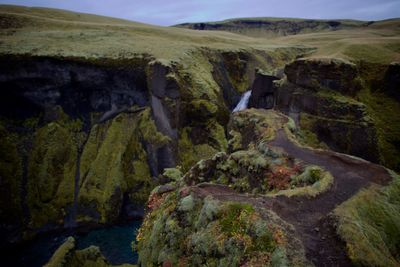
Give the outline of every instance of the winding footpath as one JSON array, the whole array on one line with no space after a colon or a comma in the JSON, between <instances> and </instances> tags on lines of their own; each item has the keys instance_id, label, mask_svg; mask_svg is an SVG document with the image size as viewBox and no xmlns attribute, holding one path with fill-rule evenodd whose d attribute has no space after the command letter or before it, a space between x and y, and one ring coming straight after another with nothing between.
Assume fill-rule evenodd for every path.
<instances>
[{"instance_id":1,"label":"winding footpath","mask_svg":"<svg viewBox=\"0 0 400 267\"><path fill-rule=\"evenodd\" d=\"M338 266L343 267L352 265L346 254L345 245L337 236L333 220L329 215L334 208L350 198L362 188L368 187L372 183L383 185L387 184L392 178L384 167L367 161L331 151L315 150L298 146L289 140L283 129L279 129L275 138L269 145L283 149L288 155L301 160L307 164L318 165L329 171L334 177L334 183L329 190L314 198L300 197L293 197L289 198L285 196L271 197L251 197L235 192L226 186L208 184L192 188L195 192L201 195L211 195L217 199L224 200L232 200L252 203L254 205L273 210L280 218L294 226L296 234L303 244L307 259L313 262L317 267L332 266Z\"/></svg>"}]
</instances>

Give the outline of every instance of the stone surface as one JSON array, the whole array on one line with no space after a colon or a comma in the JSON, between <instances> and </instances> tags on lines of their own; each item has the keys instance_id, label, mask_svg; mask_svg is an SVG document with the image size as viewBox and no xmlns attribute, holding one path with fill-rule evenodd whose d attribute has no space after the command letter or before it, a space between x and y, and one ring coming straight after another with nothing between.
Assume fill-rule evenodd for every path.
<instances>
[{"instance_id":1,"label":"stone surface","mask_svg":"<svg viewBox=\"0 0 400 267\"><path fill-rule=\"evenodd\" d=\"M354 95L360 88L359 80L357 79L358 73L356 65L340 59L330 58L309 58L305 59L298 59L285 67L285 73L287 76L288 81L299 86L316 90L323 88L327 88L341 93L347 95Z\"/></svg>"},{"instance_id":2,"label":"stone surface","mask_svg":"<svg viewBox=\"0 0 400 267\"><path fill-rule=\"evenodd\" d=\"M366 106L365 105L350 98L347 98L338 94L332 94L326 89L322 89L318 92L288 83L284 83L277 89L276 104L276 108L286 113L303 129L315 133L319 141L323 142L330 148L337 151L358 156L374 162L379 162L380 158L377 142L377 135L374 123L368 115Z\"/></svg>"},{"instance_id":3,"label":"stone surface","mask_svg":"<svg viewBox=\"0 0 400 267\"><path fill-rule=\"evenodd\" d=\"M133 71L128 68L114 68L95 65L88 63L47 58L32 58L2 57L0 61L0 87L8 89L2 92L0 114L27 116L32 115L52 106L61 105L68 114L81 115L90 112L95 112L112 114L116 111L135 105L141 106L148 105L149 100L144 72L139 70ZM17 107L22 105L26 107L22 110Z\"/></svg>"},{"instance_id":4,"label":"stone surface","mask_svg":"<svg viewBox=\"0 0 400 267\"><path fill-rule=\"evenodd\" d=\"M274 90L273 81L279 79L275 76L261 73L262 72L257 72L253 83L251 89L252 92L248 104L248 108L261 108L270 109L274 107L275 103Z\"/></svg>"}]
</instances>

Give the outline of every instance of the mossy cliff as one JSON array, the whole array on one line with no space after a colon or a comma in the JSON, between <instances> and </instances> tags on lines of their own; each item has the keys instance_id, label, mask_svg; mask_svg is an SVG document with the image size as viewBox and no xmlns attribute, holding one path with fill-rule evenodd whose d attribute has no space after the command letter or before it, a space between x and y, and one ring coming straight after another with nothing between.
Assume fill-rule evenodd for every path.
<instances>
[{"instance_id":1,"label":"mossy cliff","mask_svg":"<svg viewBox=\"0 0 400 267\"><path fill-rule=\"evenodd\" d=\"M74 195L74 180L76 169L76 165L78 154L78 141L75 135L80 131L79 123L77 129L74 129L74 121L54 121L37 129L33 138L32 149L29 154L27 181L27 195L26 202L29 208L30 220L30 227L33 229L42 227L51 224L57 224L62 223L62 219L66 214L65 208L73 203Z\"/></svg>"},{"instance_id":2,"label":"mossy cliff","mask_svg":"<svg viewBox=\"0 0 400 267\"><path fill-rule=\"evenodd\" d=\"M150 170L151 165L157 165L149 155L156 154L158 150L170 142L170 138L158 132L151 115L150 108L129 111L121 114L106 122L94 124L88 134L83 130L84 124L78 119L71 119L59 106L46 112L52 115L52 120L46 123L46 115L40 117L40 120L28 119L17 124L26 125L23 129L28 135L15 128L16 121L8 119L3 122L7 127L2 127L3 145L10 155L2 161L2 174L4 173L4 185L8 195L15 202L3 204L13 210L2 209L5 223L15 231L4 235L17 240L21 238L19 234L23 232L28 234L48 230L62 226L68 227L89 222L108 223L116 221L123 212L123 202L142 206L157 180ZM8 222L6 217L15 214L13 221ZM31 121L37 122L34 126L29 125ZM14 168L13 172L5 167Z\"/></svg>"},{"instance_id":3,"label":"mossy cliff","mask_svg":"<svg viewBox=\"0 0 400 267\"><path fill-rule=\"evenodd\" d=\"M227 151L227 126L232 106L239 100L241 93L251 86L255 68L277 70L306 50L299 48L279 48L267 50L243 49L221 49L201 48L190 52L178 61L157 59L149 55L138 55L131 58L84 58L25 55L1 55L0 60L0 83L6 90L2 93L1 104L3 149L10 156L4 159L4 190L15 202L12 209L2 208L4 221L11 220L4 228L4 240L28 238L34 233L62 227L71 227L93 223L112 223L122 216L142 216L143 212L140 207L145 202L152 187L163 181L157 178L165 168L180 166L184 172L201 159L210 157L219 151ZM11 216L13 210L17 211L18 216ZM227 97L227 92L231 93L233 97Z\"/></svg>"},{"instance_id":4,"label":"mossy cliff","mask_svg":"<svg viewBox=\"0 0 400 267\"><path fill-rule=\"evenodd\" d=\"M96 125L92 128L82 153L80 165L79 207L81 216L78 220L96 219L103 223L116 220L120 214L124 196L132 203L144 203L156 180L153 179L149 165L147 155L170 142L169 138L158 132L150 116L150 108L137 113L127 113L118 115L114 119L103 124ZM152 149L147 148L151 145Z\"/></svg>"},{"instance_id":5,"label":"mossy cliff","mask_svg":"<svg viewBox=\"0 0 400 267\"><path fill-rule=\"evenodd\" d=\"M0 203L1 207L0 212L0 219L2 223L9 226L21 224L23 216L21 203L22 191L22 175L23 171L22 164L22 159L18 151L18 136L10 134L1 123L0 126L0 151L2 151L0 158L0 175L1 179L0 186Z\"/></svg>"},{"instance_id":6,"label":"mossy cliff","mask_svg":"<svg viewBox=\"0 0 400 267\"><path fill-rule=\"evenodd\" d=\"M300 137L307 143L317 147L328 147L337 151L362 157L368 160L383 164L388 167L398 170L398 154L400 149L397 145L399 136L398 131L399 124L396 116L392 116L400 105L393 95L392 88L397 81L390 68L386 65L376 66L372 63L364 62L351 63L345 60L321 58L311 58L307 59L299 59L286 66L285 71L287 79L276 84L276 100L277 108L290 115L301 128ZM382 69L378 73L376 69Z\"/></svg>"},{"instance_id":7,"label":"mossy cliff","mask_svg":"<svg viewBox=\"0 0 400 267\"><path fill-rule=\"evenodd\" d=\"M209 33L199 36L183 30L148 25L121 20L57 10L11 6L0 6L0 15L2 23L0 30L0 83L2 90L0 100L2 158L0 163L2 196L0 200L3 241L20 240L23 233L33 233L63 226L69 227L90 222L111 223L123 213L140 216L141 212L135 204L144 202L149 191L165 168L181 165L184 171L199 160L227 149L226 125L229 120L230 110L240 98L241 93L251 86L255 68L269 70L282 69L286 63L309 50L303 47L271 46L256 40L246 40L230 35Z\"/></svg>"}]
</instances>

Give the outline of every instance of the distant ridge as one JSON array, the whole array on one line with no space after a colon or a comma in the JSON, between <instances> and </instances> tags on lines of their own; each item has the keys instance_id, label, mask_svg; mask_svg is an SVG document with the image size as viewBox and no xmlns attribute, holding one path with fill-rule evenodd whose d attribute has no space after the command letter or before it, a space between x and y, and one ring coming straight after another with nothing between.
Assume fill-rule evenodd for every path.
<instances>
[{"instance_id":1,"label":"distant ridge","mask_svg":"<svg viewBox=\"0 0 400 267\"><path fill-rule=\"evenodd\" d=\"M332 31L344 29L364 28L376 23L376 21L365 21L345 19L333 20L310 19L288 18L272 18L266 17L264 18L237 18L214 22L185 23L176 25L173 27L186 28L196 30L213 30L226 31L253 37L269 37L293 35L313 32Z\"/></svg>"}]
</instances>

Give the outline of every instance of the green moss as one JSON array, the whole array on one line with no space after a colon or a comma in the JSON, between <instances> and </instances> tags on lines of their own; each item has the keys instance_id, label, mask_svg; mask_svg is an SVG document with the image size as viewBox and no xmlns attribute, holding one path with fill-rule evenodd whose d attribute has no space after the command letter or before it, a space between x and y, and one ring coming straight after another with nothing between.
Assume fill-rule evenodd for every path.
<instances>
[{"instance_id":1,"label":"green moss","mask_svg":"<svg viewBox=\"0 0 400 267\"><path fill-rule=\"evenodd\" d=\"M182 177L182 173L180 169L176 168L165 168L164 171L163 176L168 178L172 181L179 181Z\"/></svg>"},{"instance_id":2,"label":"green moss","mask_svg":"<svg viewBox=\"0 0 400 267\"><path fill-rule=\"evenodd\" d=\"M91 246L84 249L74 251L74 254L72 258L68 263L67 266L73 266L92 267L111 267L111 266L107 261L103 255L102 255L100 250L99 247L93 246Z\"/></svg>"},{"instance_id":3,"label":"green moss","mask_svg":"<svg viewBox=\"0 0 400 267\"><path fill-rule=\"evenodd\" d=\"M137 247L139 254L139 264L145 266L169 264L176 266L183 264L187 266L236 266L251 259L259 263L256 258L261 254L266 255L266 259L270 260L269 256L277 246L276 241L273 236L273 228L263 221L251 205L234 202L220 202L209 196L203 199L190 195L177 199L175 192L160 196L163 198L160 206L152 210L146 217L137 237Z\"/></svg>"},{"instance_id":4,"label":"green moss","mask_svg":"<svg viewBox=\"0 0 400 267\"><path fill-rule=\"evenodd\" d=\"M7 167L14 168L12 182L8 180L9 176L1 165L2 161L0 159L0 168L2 172L2 188L6 191L0 195L7 196L8 204L1 210L8 213L8 207L12 208L12 216L2 221L6 222L13 217L15 226L21 223L14 220L21 221L22 205L29 209L29 216L25 219L29 224L30 229L44 226L49 223L56 224L62 224L66 212L66 208L71 204L73 197L74 178L76 169L77 149L81 141L81 130L82 124L80 120L74 120L68 117L58 105L48 112L52 115L46 120L52 119L52 122L43 121L40 116L27 118L23 120L11 119L4 119L4 125L13 130L17 129L16 133L4 135L7 131L1 126L2 154L7 156ZM22 185L22 179L24 167L22 162L23 158L26 165L26 174L27 185ZM22 190L26 186L27 196L21 197Z\"/></svg>"},{"instance_id":5,"label":"green moss","mask_svg":"<svg viewBox=\"0 0 400 267\"><path fill-rule=\"evenodd\" d=\"M3 223L16 225L22 221L21 192L22 168L22 160L17 148L18 138L17 136L10 133L0 124L0 201L0 219Z\"/></svg>"},{"instance_id":6,"label":"green moss","mask_svg":"<svg viewBox=\"0 0 400 267\"><path fill-rule=\"evenodd\" d=\"M44 267L73 267L77 266L88 267L113 267L107 261L100 251L99 247L91 246L81 250L76 250L75 243L75 239L72 237L68 237L66 241L58 248L49 261ZM123 264L118 267L132 267L135 265L126 264Z\"/></svg>"},{"instance_id":7,"label":"green moss","mask_svg":"<svg viewBox=\"0 0 400 267\"><path fill-rule=\"evenodd\" d=\"M355 265L366 266L398 266L400 262L400 178L398 175L393 175L393 180L390 185L382 188L375 186L363 190L353 197L335 209L334 213L338 219L338 233L346 243L348 255Z\"/></svg>"},{"instance_id":8,"label":"green moss","mask_svg":"<svg viewBox=\"0 0 400 267\"><path fill-rule=\"evenodd\" d=\"M194 145L192 141L189 136L189 132L191 131L191 127L186 127L181 130L181 132L178 144L179 156L179 162L182 167L183 171L186 171L197 162L202 159L211 158L214 154L218 152L218 150L208 144L204 144Z\"/></svg>"},{"instance_id":9,"label":"green moss","mask_svg":"<svg viewBox=\"0 0 400 267\"><path fill-rule=\"evenodd\" d=\"M74 181L78 151L77 153L78 145L74 139L75 133L71 131L68 123L63 121L58 122L52 122L37 130L35 134L32 150L29 157L28 172L28 189L27 202L30 209L31 219L31 226L35 228L41 227L48 223L62 223L62 219L65 214L65 208L72 204L74 196Z\"/></svg>"},{"instance_id":10,"label":"green moss","mask_svg":"<svg viewBox=\"0 0 400 267\"><path fill-rule=\"evenodd\" d=\"M242 149L242 135L238 132L234 130L231 130L229 133L229 134L231 137L228 142L228 144L230 151L236 151Z\"/></svg>"},{"instance_id":11,"label":"green moss","mask_svg":"<svg viewBox=\"0 0 400 267\"><path fill-rule=\"evenodd\" d=\"M319 141L318 137L313 131L315 120L312 119L312 117L305 113L300 113L300 122L299 120L300 129L298 133L298 138L305 144L312 147L317 148L326 148L327 146Z\"/></svg>"},{"instance_id":12,"label":"green moss","mask_svg":"<svg viewBox=\"0 0 400 267\"><path fill-rule=\"evenodd\" d=\"M68 237L64 243L55 251L48 263L43 266L48 267L59 267L68 266L68 262L70 261L73 256L73 254L75 247L75 239L72 237Z\"/></svg>"},{"instance_id":13,"label":"green moss","mask_svg":"<svg viewBox=\"0 0 400 267\"><path fill-rule=\"evenodd\" d=\"M191 106L193 107L193 111L202 113L202 115L207 116L212 116L216 114L218 110L218 107L209 100L200 99L196 99L196 100L191 101ZM206 115L203 114L208 114Z\"/></svg>"},{"instance_id":14,"label":"green moss","mask_svg":"<svg viewBox=\"0 0 400 267\"><path fill-rule=\"evenodd\" d=\"M316 166L309 166L299 175L293 177L291 183L292 187L291 189L281 190L277 192L266 194L271 197L282 195L289 197L298 196L302 196L311 198L315 197L328 190L332 186L334 181L334 177L328 172Z\"/></svg>"},{"instance_id":15,"label":"green moss","mask_svg":"<svg viewBox=\"0 0 400 267\"><path fill-rule=\"evenodd\" d=\"M194 208L195 204L194 201L193 196L189 195L181 199L178 206L178 210L186 212L190 211Z\"/></svg>"},{"instance_id":16,"label":"green moss","mask_svg":"<svg viewBox=\"0 0 400 267\"><path fill-rule=\"evenodd\" d=\"M229 236L233 236L235 234L246 234L248 229L247 228L248 221L250 216L255 212L254 208L250 204L233 203L229 203L223 208L219 215L220 219L221 230Z\"/></svg>"},{"instance_id":17,"label":"green moss","mask_svg":"<svg viewBox=\"0 0 400 267\"><path fill-rule=\"evenodd\" d=\"M303 173L293 178L291 183L293 184L291 185L306 184L313 184L318 181L322 178L322 172L324 171L320 168L316 166L308 166Z\"/></svg>"},{"instance_id":18,"label":"green moss","mask_svg":"<svg viewBox=\"0 0 400 267\"><path fill-rule=\"evenodd\" d=\"M241 166L245 168L250 172L257 172L263 169L269 168L268 167L268 162L264 156L257 150L240 150L242 151L237 151L231 154L232 159L236 161Z\"/></svg>"},{"instance_id":19,"label":"green moss","mask_svg":"<svg viewBox=\"0 0 400 267\"><path fill-rule=\"evenodd\" d=\"M358 97L362 102L366 104L368 113L372 118L376 126L378 141L378 147L381 157L381 163L386 166L396 170L400 170L400 117L394 114L400 114L400 105L396 100L378 91L372 92L368 89L363 89L358 95Z\"/></svg>"},{"instance_id":20,"label":"green moss","mask_svg":"<svg viewBox=\"0 0 400 267\"><path fill-rule=\"evenodd\" d=\"M286 253L284 249L280 247L279 247L275 249L271 256L271 266L274 267L288 267L289 265L288 259L286 255Z\"/></svg>"},{"instance_id":21,"label":"green moss","mask_svg":"<svg viewBox=\"0 0 400 267\"><path fill-rule=\"evenodd\" d=\"M215 121L213 120L212 120L208 122L207 126L207 130L208 130L210 134L209 136L210 142L216 150L221 151L226 151L228 146L228 142L225 133L224 127Z\"/></svg>"},{"instance_id":22,"label":"green moss","mask_svg":"<svg viewBox=\"0 0 400 267\"><path fill-rule=\"evenodd\" d=\"M243 93L247 90L249 85L248 76L242 74L246 73L248 60L249 56L244 53L225 52L227 53L222 53L222 56L224 64L229 76L229 81L238 92Z\"/></svg>"},{"instance_id":23,"label":"green moss","mask_svg":"<svg viewBox=\"0 0 400 267\"><path fill-rule=\"evenodd\" d=\"M220 210L220 203L212 197L208 196L204 199L204 203L202 209L200 210L199 217L195 225L196 229L198 229L209 223L214 220L215 220Z\"/></svg>"},{"instance_id":24,"label":"green moss","mask_svg":"<svg viewBox=\"0 0 400 267\"><path fill-rule=\"evenodd\" d=\"M144 111L140 113L139 124L139 130L143 140L153 145L160 146L164 145L170 142L171 140L169 137L164 135L158 131L153 119L152 120L151 114L151 110L147 108Z\"/></svg>"},{"instance_id":25,"label":"green moss","mask_svg":"<svg viewBox=\"0 0 400 267\"><path fill-rule=\"evenodd\" d=\"M100 214L100 220L103 222L113 221L118 216L119 208L122 204L123 193L128 192L131 200L136 203L145 203L151 190L155 185L150 173L150 169L147 163L147 154L142 142L147 142L155 147L159 147L167 143L171 140L157 131L154 122L150 116L150 109L147 109L142 112L137 114L121 114L112 120L100 125L93 126L81 158L81 187L79 199L83 205L89 205L89 203L96 203L96 209Z\"/></svg>"}]
</instances>

